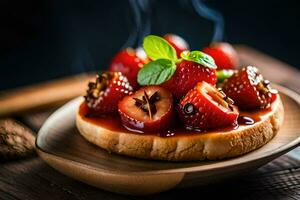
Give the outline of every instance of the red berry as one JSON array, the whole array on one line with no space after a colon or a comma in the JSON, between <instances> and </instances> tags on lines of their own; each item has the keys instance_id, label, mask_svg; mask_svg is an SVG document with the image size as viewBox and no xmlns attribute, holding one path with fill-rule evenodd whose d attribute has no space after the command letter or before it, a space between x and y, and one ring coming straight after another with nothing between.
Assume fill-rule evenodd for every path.
<instances>
[{"instance_id":1,"label":"red berry","mask_svg":"<svg viewBox=\"0 0 300 200\"><path fill-rule=\"evenodd\" d=\"M235 125L237 118L239 114L237 108L231 104L234 102L229 98L222 92L217 90L216 88L205 82L201 82L196 85L196 87L189 91L186 95L180 102L178 106L178 110L179 116L182 121L187 129L203 131L214 128L218 128L233 125Z\"/></svg>"},{"instance_id":2,"label":"red berry","mask_svg":"<svg viewBox=\"0 0 300 200\"><path fill-rule=\"evenodd\" d=\"M248 110L260 108L265 108L269 107L272 99L275 100L275 97L272 98L272 93L276 93L276 90L270 88L269 81L264 79L262 75L261 75L256 67L248 66L238 71L230 78L225 80L223 84L223 90L228 96L234 100L236 105L241 109Z\"/></svg>"},{"instance_id":3,"label":"red berry","mask_svg":"<svg viewBox=\"0 0 300 200\"><path fill-rule=\"evenodd\" d=\"M141 54L143 53L139 50L140 51L135 51L135 50L131 48L127 48L122 50L115 55L112 60L110 64L109 70L112 71L118 72L122 72L123 75L127 77L129 82L134 89L140 88L137 82L137 75L140 69L144 64L148 62L147 57L142 57Z\"/></svg>"},{"instance_id":4,"label":"red berry","mask_svg":"<svg viewBox=\"0 0 300 200\"><path fill-rule=\"evenodd\" d=\"M165 34L163 38L167 41L175 48L177 55L178 58L180 58L181 51L182 52L186 50L189 50L189 46L187 42L181 37L177 35L173 34Z\"/></svg>"},{"instance_id":5,"label":"red berry","mask_svg":"<svg viewBox=\"0 0 300 200\"><path fill-rule=\"evenodd\" d=\"M174 115L172 94L168 91L158 86L148 86L140 89L133 94L124 98L118 105L119 109L119 113L122 121L123 126L130 130L141 132L158 131L167 129L172 125Z\"/></svg>"},{"instance_id":6,"label":"red berry","mask_svg":"<svg viewBox=\"0 0 300 200\"><path fill-rule=\"evenodd\" d=\"M203 52L209 55L214 58L216 64L219 70L220 69L233 69L237 67L238 63L238 57L237 53L234 48L230 44L226 43L213 43L212 45L203 49Z\"/></svg>"},{"instance_id":7,"label":"red berry","mask_svg":"<svg viewBox=\"0 0 300 200\"><path fill-rule=\"evenodd\" d=\"M271 103L275 101L277 99L277 95L278 91L277 93L272 93Z\"/></svg>"},{"instance_id":8,"label":"red berry","mask_svg":"<svg viewBox=\"0 0 300 200\"><path fill-rule=\"evenodd\" d=\"M171 79L162 84L162 86L172 92L172 93L178 100L182 97L190 90L199 82L204 81L209 83L213 85L215 85L217 81L216 75L216 71L215 69L211 69L194 62L190 61L183 60L183 61L178 64L177 63L177 68L175 73L174 74Z\"/></svg>"},{"instance_id":9,"label":"red berry","mask_svg":"<svg viewBox=\"0 0 300 200\"><path fill-rule=\"evenodd\" d=\"M87 104L90 109L90 116L100 116L102 115L116 113L118 109L118 102L124 97L131 94L133 90L125 76L123 76L121 72L105 72L104 74L98 75L95 82L89 82L88 87L87 93L85 97Z\"/></svg>"}]
</instances>

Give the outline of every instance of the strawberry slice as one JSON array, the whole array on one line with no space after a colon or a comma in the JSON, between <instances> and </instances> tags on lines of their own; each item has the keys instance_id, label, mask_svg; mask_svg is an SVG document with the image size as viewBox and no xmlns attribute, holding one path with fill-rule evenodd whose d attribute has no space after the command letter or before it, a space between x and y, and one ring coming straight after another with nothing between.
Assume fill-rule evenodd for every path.
<instances>
[{"instance_id":1,"label":"strawberry slice","mask_svg":"<svg viewBox=\"0 0 300 200\"><path fill-rule=\"evenodd\" d=\"M218 69L234 69L237 67L238 63L238 57L237 53L233 47L228 43L214 43L211 45L203 49L203 52L209 55L214 58L215 62L218 67Z\"/></svg>"},{"instance_id":2,"label":"strawberry slice","mask_svg":"<svg viewBox=\"0 0 300 200\"><path fill-rule=\"evenodd\" d=\"M222 89L229 97L233 99L235 103L240 109L247 110L262 108L268 108L271 102L275 100L277 91L273 89L271 89L269 81L264 79L262 75L259 72L257 68L252 66L248 66L235 73L232 77L224 81Z\"/></svg>"},{"instance_id":3,"label":"strawberry slice","mask_svg":"<svg viewBox=\"0 0 300 200\"><path fill-rule=\"evenodd\" d=\"M172 94L177 98L175 99L179 99L182 97L190 90L199 82L204 81L213 85L215 85L217 81L216 74L216 70L204 66L195 62L184 60L183 61L178 64L177 63L177 68L175 73L174 74L171 79L162 84L162 86L170 91L172 91Z\"/></svg>"},{"instance_id":4,"label":"strawberry slice","mask_svg":"<svg viewBox=\"0 0 300 200\"><path fill-rule=\"evenodd\" d=\"M173 106L173 101L171 93L165 89L158 86L148 86L142 88L131 95L126 97L118 103L119 112L122 122L123 126L132 131L141 132L157 131L164 130L170 127L173 120L173 113L174 115Z\"/></svg>"},{"instance_id":5,"label":"strawberry slice","mask_svg":"<svg viewBox=\"0 0 300 200\"><path fill-rule=\"evenodd\" d=\"M117 53L112 59L110 65L109 70L111 71L120 72L125 76L127 77L129 82L134 89L138 89L139 87L138 83L137 82L137 75L139 71L144 64L148 62L148 59L142 49L139 49L135 50L131 48L126 48Z\"/></svg>"},{"instance_id":6,"label":"strawberry slice","mask_svg":"<svg viewBox=\"0 0 300 200\"><path fill-rule=\"evenodd\" d=\"M186 50L189 50L189 46L187 42L181 37L177 35L173 34L167 34L162 37L167 41L173 46L176 51L177 57L179 58L181 53Z\"/></svg>"},{"instance_id":7,"label":"strawberry slice","mask_svg":"<svg viewBox=\"0 0 300 200\"><path fill-rule=\"evenodd\" d=\"M117 112L118 105L118 101L120 101L123 97L131 94L133 90L125 76L123 76L121 72L106 72L97 76L95 82L90 82L88 85L87 95L86 93L85 100L90 110L89 116L93 116L94 117Z\"/></svg>"},{"instance_id":8,"label":"strawberry slice","mask_svg":"<svg viewBox=\"0 0 300 200\"><path fill-rule=\"evenodd\" d=\"M218 90L209 84L205 82L200 82L193 89L189 91L186 95L180 102L177 108L180 118L184 124L187 129L192 130L203 131L214 128L218 128L232 125L236 124L236 121L239 114L237 108L233 105L233 101L229 98L221 91Z\"/></svg>"}]
</instances>

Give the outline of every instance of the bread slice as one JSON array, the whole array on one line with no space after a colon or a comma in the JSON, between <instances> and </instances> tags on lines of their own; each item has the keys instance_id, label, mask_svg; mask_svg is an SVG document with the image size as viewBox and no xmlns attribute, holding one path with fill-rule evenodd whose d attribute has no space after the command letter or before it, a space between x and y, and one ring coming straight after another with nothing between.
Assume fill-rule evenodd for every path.
<instances>
[{"instance_id":1,"label":"bread slice","mask_svg":"<svg viewBox=\"0 0 300 200\"><path fill-rule=\"evenodd\" d=\"M187 135L181 135L170 137L161 137L154 135L145 135L136 133L120 132L113 131L87 121L77 112L76 120L76 124L82 136L92 143L111 152L138 158L162 160L175 161L186 161L210 159L211 160L233 157L245 154L262 146L271 140L275 136L283 122L284 110L279 94L278 98L273 102L270 110L262 115L260 115L261 120L251 125L241 126L234 130L230 130L222 132L212 132Z\"/></svg>"}]
</instances>

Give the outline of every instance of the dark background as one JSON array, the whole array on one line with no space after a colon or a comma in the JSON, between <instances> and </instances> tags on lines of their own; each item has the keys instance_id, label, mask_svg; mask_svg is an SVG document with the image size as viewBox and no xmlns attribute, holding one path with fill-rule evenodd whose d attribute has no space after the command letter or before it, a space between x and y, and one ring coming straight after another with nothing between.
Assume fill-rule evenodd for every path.
<instances>
[{"instance_id":1,"label":"dark background","mask_svg":"<svg viewBox=\"0 0 300 200\"><path fill-rule=\"evenodd\" d=\"M149 0L141 3L149 9L143 10L141 18L141 24L137 26L136 17L131 6L134 1L120 0L109 1L89 0L84 1L66 0L29 0L25 1L3 0L0 3L0 23L1 27L0 34L0 90L12 88L68 75L75 74L85 71L98 70L106 68L111 56L126 44L137 46L143 34L147 34L147 22L152 27L148 31L155 34L176 33L184 37L191 45L192 49L200 49L211 42L214 31L214 23L196 13L190 0ZM258 49L296 67L300 67L298 48L300 41L300 16L299 7L296 1L257 0L245 1L236 0L230 1L206 0L204 4L222 13L225 23L224 35L223 40L233 43L243 43ZM139 30L137 36L131 41L127 40L130 35L134 37L135 30Z\"/></svg>"}]
</instances>

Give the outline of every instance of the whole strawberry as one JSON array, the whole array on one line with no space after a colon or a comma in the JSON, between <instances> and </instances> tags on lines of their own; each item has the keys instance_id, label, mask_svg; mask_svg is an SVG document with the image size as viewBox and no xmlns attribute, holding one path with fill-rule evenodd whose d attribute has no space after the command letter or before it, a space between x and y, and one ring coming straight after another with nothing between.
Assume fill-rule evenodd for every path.
<instances>
[{"instance_id":1,"label":"whole strawberry","mask_svg":"<svg viewBox=\"0 0 300 200\"><path fill-rule=\"evenodd\" d=\"M273 95L278 91L271 89L269 81L264 79L262 75L261 75L256 67L248 66L238 71L231 77L227 79L223 82L223 90L229 97L233 99L236 105L241 109L245 110L249 110L263 108L268 108L273 100L274 100L276 95Z\"/></svg>"},{"instance_id":2,"label":"whole strawberry","mask_svg":"<svg viewBox=\"0 0 300 200\"><path fill-rule=\"evenodd\" d=\"M189 50L189 46L187 42L181 37L175 34L167 34L162 37L173 46L176 51L178 57L180 57L180 55L183 51L188 50Z\"/></svg>"},{"instance_id":3,"label":"whole strawberry","mask_svg":"<svg viewBox=\"0 0 300 200\"><path fill-rule=\"evenodd\" d=\"M88 85L88 89L85 98L86 103L90 110L89 115L94 117L103 115L108 114L116 113L118 109L118 102L124 97L131 94L133 90L125 76L123 76L121 72L105 72L105 73L97 75L95 82L90 82Z\"/></svg>"},{"instance_id":4,"label":"whole strawberry","mask_svg":"<svg viewBox=\"0 0 300 200\"><path fill-rule=\"evenodd\" d=\"M235 125L237 118L239 114L237 108L233 105L233 101L229 98L222 92L216 89L216 88L205 82L200 82L191 90L190 90L180 102L177 109L181 120L184 124L187 129L194 130L203 131L208 130L213 128L217 128Z\"/></svg>"},{"instance_id":5,"label":"whole strawberry","mask_svg":"<svg viewBox=\"0 0 300 200\"><path fill-rule=\"evenodd\" d=\"M213 85L215 85L217 81L216 74L216 66L213 59L208 55L200 51L185 51L180 54L181 59L177 57L175 49L170 45L167 41L160 37L152 35L150 35L144 38L143 47L148 56L152 61L148 63L139 71L138 76L138 83L141 85L160 85L165 88L169 90L178 101L181 98L200 81L205 81Z\"/></svg>"},{"instance_id":6,"label":"whole strawberry","mask_svg":"<svg viewBox=\"0 0 300 200\"><path fill-rule=\"evenodd\" d=\"M190 90L200 81L204 81L213 85L215 85L217 80L216 77L216 71L215 69L211 69L204 66L195 62L184 60L177 64L176 71L170 80L169 80L162 84L162 86L170 91L172 91L173 95L178 99L182 97Z\"/></svg>"},{"instance_id":7,"label":"whole strawberry","mask_svg":"<svg viewBox=\"0 0 300 200\"><path fill-rule=\"evenodd\" d=\"M148 62L148 60L143 51L144 50L140 49L135 50L131 48L126 48L117 53L112 59L110 65L109 70L111 71L120 72L128 78L128 80L133 88L135 89L139 88L139 86L137 82L137 75L139 71L144 64Z\"/></svg>"},{"instance_id":8,"label":"whole strawberry","mask_svg":"<svg viewBox=\"0 0 300 200\"><path fill-rule=\"evenodd\" d=\"M203 52L211 56L214 60L218 68L218 70L221 69L234 69L237 67L238 63L238 57L237 53L233 47L228 43L212 43L210 46L203 49Z\"/></svg>"}]
</instances>

